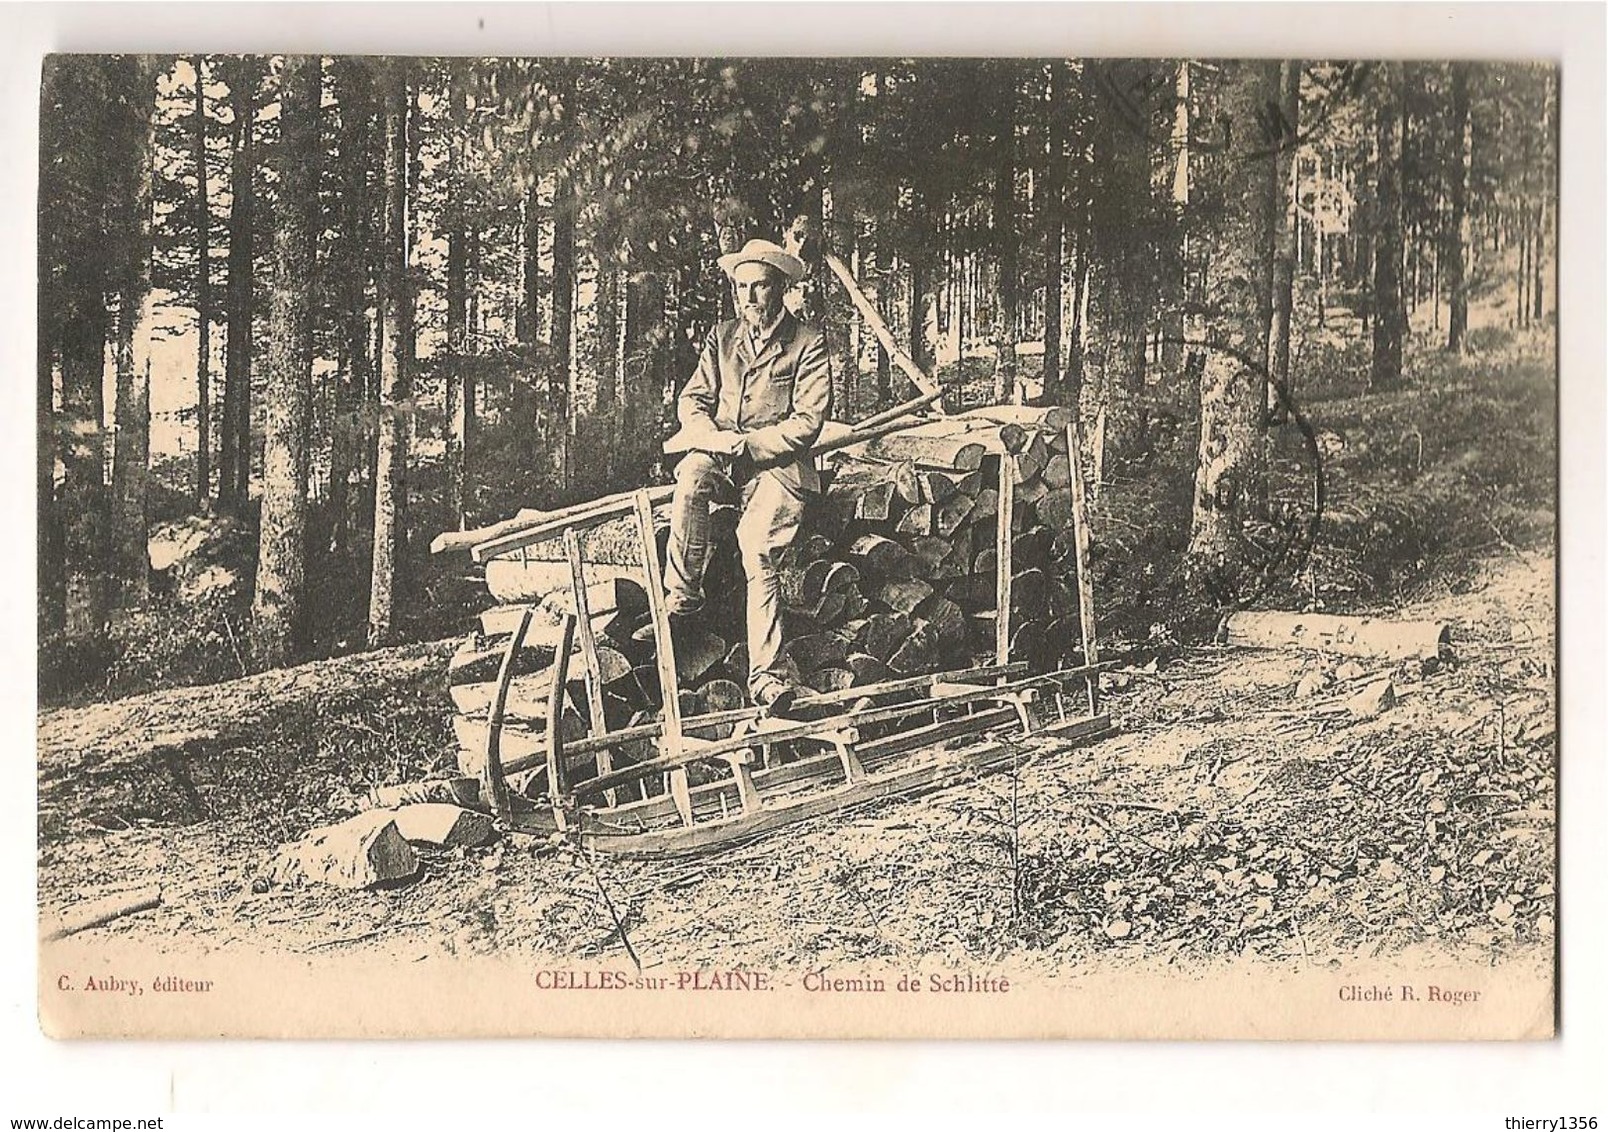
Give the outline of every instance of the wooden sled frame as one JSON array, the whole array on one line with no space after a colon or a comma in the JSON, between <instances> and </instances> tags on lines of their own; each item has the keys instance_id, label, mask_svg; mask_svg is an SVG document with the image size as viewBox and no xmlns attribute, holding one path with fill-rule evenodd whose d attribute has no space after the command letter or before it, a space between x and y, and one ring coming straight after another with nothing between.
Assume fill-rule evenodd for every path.
<instances>
[{"instance_id":1,"label":"wooden sled frame","mask_svg":"<svg viewBox=\"0 0 1608 1132\"><path fill-rule=\"evenodd\" d=\"M950 678L993 679L1002 671L993 666L930 676L924 696L885 705L862 707L814 722L766 719L754 712L730 738L711 742L684 735L684 749L673 759L664 755L574 784L547 807L515 808L510 827L534 834L572 833L589 849L635 856L680 855L710 850L772 832L795 822L894 796L908 796L997 770L1023 756L1020 740L1032 734L1052 735L1070 742L1089 742L1112 732L1108 716L1069 715L1063 684L1086 679L1099 664L993 685L957 682ZM587 805L606 793L662 774L669 780L666 792L605 806ZM686 770L696 763L724 764L722 776L691 786ZM907 680L852 689L866 699L895 698ZM863 732L876 725L912 721L917 726L868 739ZM683 720L687 732L713 726L713 715ZM938 750L958 739L971 741L960 749ZM795 754L784 762L773 754L784 747ZM900 759L920 749L927 757Z\"/></svg>"},{"instance_id":2,"label":"wooden sled frame","mask_svg":"<svg viewBox=\"0 0 1608 1132\"><path fill-rule=\"evenodd\" d=\"M642 856L696 853L765 834L798 821L892 796L909 795L999 768L1021 756L1020 739L1035 733L1086 743L1111 733L1110 719L1099 712L1097 647L1088 570L1088 526L1076 421L1066 427L1072 482L1075 561L1084 665L1034 677L1009 657L1015 476L1010 454L999 454L995 664L799 697L801 714L821 713L821 719L777 719L749 707L684 718L654 533L653 508L666 501L665 489L644 489L576 508L552 522L475 545L476 562L548 538L563 538L574 610L564 618L550 684L543 752L502 759L504 711L516 655L523 646L534 609L524 613L503 656L488 720L480 790L500 820L513 829L541 835L572 835L589 849ZM578 633L590 719L603 720L603 699L579 531L629 514L635 519L662 698L661 720L565 742L561 723L569 661ZM657 756L616 769L612 752L624 743L655 740ZM525 771L543 783L544 807L509 789L508 776ZM900 761L898 756L963 739L976 740L970 746ZM571 782L568 769L584 755L595 759L596 774ZM713 764L725 773L712 781L693 784L688 768ZM1069 685L1081 684L1086 713L1068 714ZM621 792L634 788L640 797L621 802ZM654 779L662 775L663 791L650 792Z\"/></svg>"}]
</instances>

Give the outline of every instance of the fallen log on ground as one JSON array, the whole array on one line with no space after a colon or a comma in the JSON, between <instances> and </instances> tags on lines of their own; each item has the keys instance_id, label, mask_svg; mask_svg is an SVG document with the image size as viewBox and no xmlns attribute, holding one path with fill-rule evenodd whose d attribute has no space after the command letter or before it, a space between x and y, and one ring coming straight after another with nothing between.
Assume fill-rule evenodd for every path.
<instances>
[{"instance_id":1,"label":"fallen log on ground","mask_svg":"<svg viewBox=\"0 0 1608 1132\"><path fill-rule=\"evenodd\" d=\"M1258 648L1302 648L1361 657L1374 657L1394 660L1444 658L1450 654L1450 629L1442 622L1415 620L1392 620L1371 617L1270 611L1232 613L1225 621L1225 640L1228 645Z\"/></svg>"},{"instance_id":2,"label":"fallen log on ground","mask_svg":"<svg viewBox=\"0 0 1608 1132\"><path fill-rule=\"evenodd\" d=\"M56 941L84 931L103 926L123 917L159 907L161 900L161 889L153 886L107 896L78 905L68 911L57 926L45 935L45 941Z\"/></svg>"}]
</instances>

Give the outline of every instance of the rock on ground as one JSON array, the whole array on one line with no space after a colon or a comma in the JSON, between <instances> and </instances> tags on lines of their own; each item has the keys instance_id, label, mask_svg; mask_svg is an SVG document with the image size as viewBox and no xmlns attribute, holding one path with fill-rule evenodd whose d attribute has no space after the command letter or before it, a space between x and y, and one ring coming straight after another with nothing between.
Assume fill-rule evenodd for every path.
<instances>
[{"instance_id":1,"label":"rock on ground","mask_svg":"<svg viewBox=\"0 0 1608 1132\"><path fill-rule=\"evenodd\" d=\"M279 885L307 881L348 889L362 889L413 877L419 871L420 859L389 812L370 812L336 824L315 829L299 841L283 848L268 870L270 878Z\"/></svg>"}]
</instances>

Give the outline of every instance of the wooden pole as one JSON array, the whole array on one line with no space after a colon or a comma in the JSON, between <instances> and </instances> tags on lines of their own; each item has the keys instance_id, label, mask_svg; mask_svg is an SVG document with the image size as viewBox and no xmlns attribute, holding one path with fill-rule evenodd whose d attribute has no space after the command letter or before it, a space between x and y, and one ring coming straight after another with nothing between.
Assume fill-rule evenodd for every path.
<instances>
[{"instance_id":1,"label":"wooden pole","mask_svg":"<svg viewBox=\"0 0 1608 1132\"><path fill-rule=\"evenodd\" d=\"M1089 552L1089 529L1078 423L1075 416L1066 427L1067 452L1071 479L1072 509L1074 529L1074 549L1080 630L1085 666L1095 666L1099 661L1094 611L1092 581L1088 574ZM1089 710L1091 715L1098 713L1098 674L1092 671L1087 678Z\"/></svg>"},{"instance_id":2,"label":"wooden pole","mask_svg":"<svg viewBox=\"0 0 1608 1132\"><path fill-rule=\"evenodd\" d=\"M561 729L570 655L573 645L577 617L565 613L562 624L560 642L552 666L546 717L546 757L548 792L556 828L562 832L566 827L563 805L565 784L563 776L563 742Z\"/></svg>"},{"instance_id":3,"label":"wooden pole","mask_svg":"<svg viewBox=\"0 0 1608 1132\"><path fill-rule=\"evenodd\" d=\"M900 347L876 308L865 296L848 267L835 254L827 253L824 257L826 264L846 290L855 307L872 331L887 354L922 392L941 396L942 388L913 361Z\"/></svg>"},{"instance_id":4,"label":"wooden pole","mask_svg":"<svg viewBox=\"0 0 1608 1132\"><path fill-rule=\"evenodd\" d=\"M510 521L492 538L471 543L475 562L483 562L497 555L525 547L562 533L567 528L580 528L631 512L636 507L638 495L647 494L650 508L655 503L669 502L673 495L673 486L665 486L608 496L598 500L549 512L534 512L526 518ZM438 537L435 543L446 549L455 549L463 541L449 533ZM476 539L482 532L459 532Z\"/></svg>"},{"instance_id":5,"label":"wooden pole","mask_svg":"<svg viewBox=\"0 0 1608 1132\"><path fill-rule=\"evenodd\" d=\"M1003 666L1009 663L1009 653L1013 566L1012 561L1013 545L1012 514L1014 510L1015 478L1010 465L1010 457L1002 455L999 459L998 496L998 513L996 519L996 591L995 644L996 664Z\"/></svg>"},{"instance_id":6,"label":"wooden pole","mask_svg":"<svg viewBox=\"0 0 1608 1132\"><path fill-rule=\"evenodd\" d=\"M571 528L564 532L564 543L571 574L572 595L579 631L581 651L586 670L585 676L592 735L607 733L596 637L592 621L578 530ZM606 773L612 769L611 752L605 747L596 754L598 773ZM609 806L617 803L612 791L607 798Z\"/></svg>"},{"instance_id":7,"label":"wooden pole","mask_svg":"<svg viewBox=\"0 0 1608 1132\"><path fill-rule=\"evenodd\" d=\"M665 758L674 761L681 757L684 743L679 702L679 688L672 637L665 603L662 573L658 562L650 493L643 489L635 495L635 513L647 582L647 595L655 642L655 658L662 698L660 747ZM684 825L693 824L685 769L679 766L671 772L670 791Z\"/></svg>"}]
</instances>

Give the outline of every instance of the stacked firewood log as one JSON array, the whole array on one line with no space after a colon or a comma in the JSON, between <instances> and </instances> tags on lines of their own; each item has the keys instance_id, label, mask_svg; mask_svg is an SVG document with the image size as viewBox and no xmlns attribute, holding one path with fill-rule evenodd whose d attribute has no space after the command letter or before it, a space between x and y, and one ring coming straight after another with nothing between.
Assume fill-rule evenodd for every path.
<instances>
[{"instance_id":1,"label":"stacked firewood log","mask_svg":"<svg viewBox=\"0 0 1608 1132\"><path fill-rule=\"evenodd\" d=\"M786 650L801 687L834 693L890 679L988 664L996 660L1000 477L1011 476L1014 499L1010 579L1009 658L1040 672L1078 659L1082 649L1075 584L1072 480L1064 411L1000 407L939 419L832 454L824 473L825 495L811 501L802 530L780 566ZM486 563L487 586L502 604L486 612L451 662L451 694L460 714L459 737L466 749L483 750L486 720L510 637L528 608L535 606L523 648L512 659L504 744L543 728L561 619L574 610L564 545L556 539ZM595 730L590 722L598 706L610 731L655 719L662 699L633 527L621 520L582 534L579 550L587 565L589 610L597 660L596 687L588 687L581 644L571 659L561 719L566 742ZM682 718L746 704L745 584L735 540L736 508L714 511L715 547L705 579L706 609L674 642ZM668 534L661 511L656 548L662 566Z\"/></svg>"}]
</instances>

